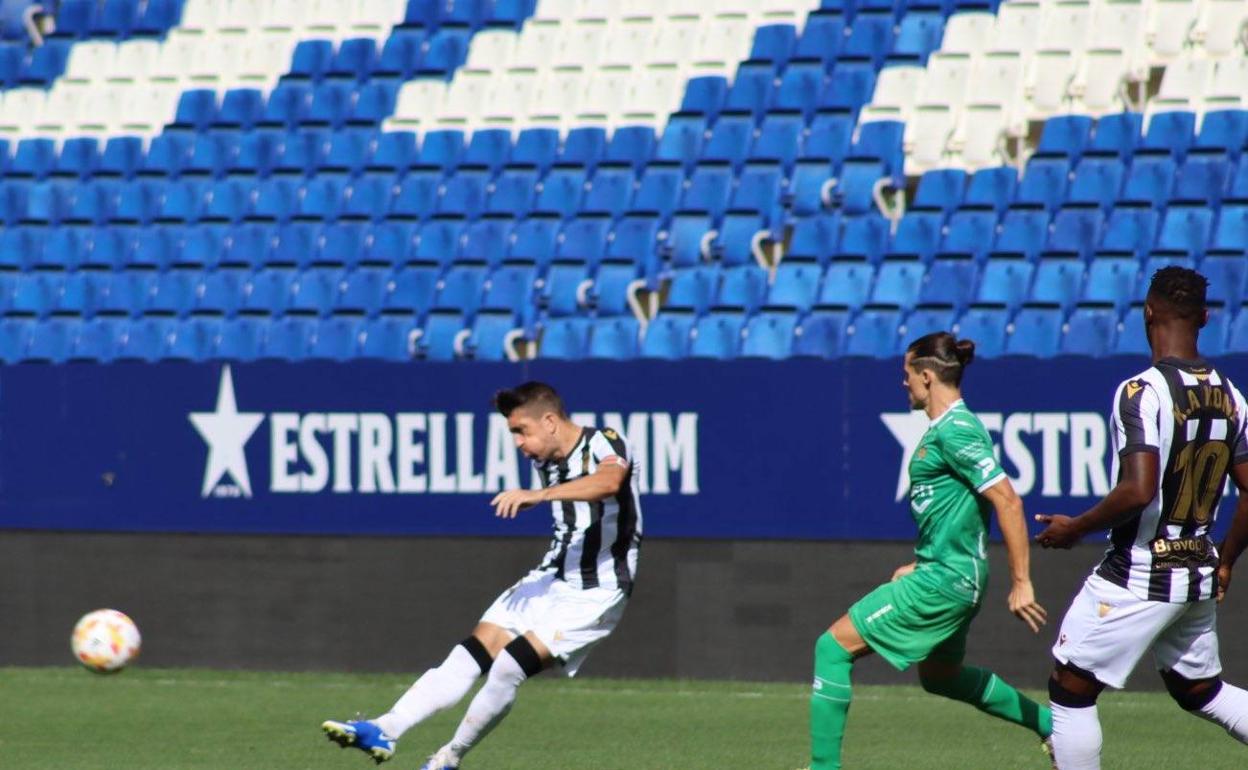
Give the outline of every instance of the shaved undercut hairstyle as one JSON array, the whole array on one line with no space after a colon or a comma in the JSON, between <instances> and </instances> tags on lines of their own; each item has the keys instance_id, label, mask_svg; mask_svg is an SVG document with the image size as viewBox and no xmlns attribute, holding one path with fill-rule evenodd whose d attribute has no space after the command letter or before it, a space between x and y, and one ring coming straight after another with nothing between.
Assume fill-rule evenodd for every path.
<instances>
[{"instance_id":1,"label":"shaved undercut hairstyle","mask_svg":"<svg viewBox=\"0 0 1248 770\"><path fill-rule=\"evenodd\" d=\"M529 409L541 413L551 412L566 420L567 414L562 399L554 388L542 382L530 381L509 389L500 390L495 395L493 401L496 408L505 417L509 417L516 409Z\"/></svg>"},{"instance_id":2,"label":"shaved undercut hairstyle","mask_svg":"<svg viewBox=\"0 0 1248 770\"><path fill-rule=\"evenodd\" d=\"M1202 275L1194 270L1179 266L1169 266L1156 271L1152 277L1148 294L1148 299L1165 305L1174 316L1202 327L1205 321L1206 299L1208 280Z\"/></svg>"},{"instance_id":3,"label":"shaved undercut hairstyle","mask_svg":"<svg viewBox=\"0 0 1248 770\"><path fill-rule=\"evenodd\" d=\"M960 385L964 370L974 359L975 343L968 339L959 340L948 332L936 332L919 338L910 344L906 351L913 355L911 363L915 370L930 370L939 381L956 387Z\"/></svg>"}]
</instances>

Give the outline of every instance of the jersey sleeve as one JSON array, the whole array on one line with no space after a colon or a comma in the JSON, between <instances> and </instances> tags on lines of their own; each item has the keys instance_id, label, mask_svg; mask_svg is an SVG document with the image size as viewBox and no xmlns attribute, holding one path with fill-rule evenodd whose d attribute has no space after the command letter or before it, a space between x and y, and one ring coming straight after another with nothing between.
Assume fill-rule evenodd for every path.
<instances>
[{"instance_id":1,"label":"jersey sleeve","mask_svg":"<svg viewBox=\"0 0 1248 770\"><path fill-rule=\"evenodd\" d=\"M955 473L977 491L981 493L1007 477L997 458L987 433L981 425L960 416L950 418L950 425L941 433L941 445L946 461Z\"/></svg>"},{"instance_id":2,"label":"jersey sleeve","mask_svg":"<svg viewBox=\"0 0 1248 770\"><path fill-rule=\"evenodd\" d=\"M1231 388L1235 401L1238 418L1237 423L1238 433L1233 445L1233 464L1237 465L1248 461L1248 404L1240 391L1232 383Z\"/></svg>"},{"instance_id":3,"label":"jersey sleeve","mask_svg":"<svg viewBox=\"0 0 1248 770\"><path fill-rule=\"evenodd\" d=\"M593 437L590 448L596 465L614 464L627 468L633 463L627 441L623 435L610 428L603 428Z\"/></svg>"},{"instance_id":4,"label":"jersey sleeve","mask_svg":"<svg viewBox=\"0 0 1248 770\"><path fill-rule=\"evenodd\" d=\"M1139 452L1160 452L1160 430L1159 426L1160 400L1154 386L1142 377L1123 382L1116 394L1113 419L1118 456Z\"/></svg>"}]
</instances>

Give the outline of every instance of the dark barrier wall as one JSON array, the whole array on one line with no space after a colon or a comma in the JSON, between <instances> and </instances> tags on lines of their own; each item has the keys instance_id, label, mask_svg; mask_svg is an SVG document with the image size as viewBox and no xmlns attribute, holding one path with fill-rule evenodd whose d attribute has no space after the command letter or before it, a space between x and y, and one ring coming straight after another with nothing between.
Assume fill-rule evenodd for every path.
<instances>
[{"instance_id":1,"label":"dark barrier wall","mask_svg":"<svg viewBox=\"0 0 1248 770\"><path fill-rule=\"evenodd\" d=\"M546 544L540 538L300 537L93 534L0 532L0 615L6 622L0 641L0 664L71 664L68 635L76 618L87 609L113 605L133 614L145 634L142 665L278 669L393 671L416 675L443 658L449 646L464 636L494 596L534 564ZM724 678L805 682L810 675L814 638L851 603L911 557L907 545L896 543L741 542L657 539L644 545L638 586L619 630L596 650L583 671L587 676ZM1026 687L1044 688L1056 624L1036 638L1005 610L1006 572L1002 547L991 548L993 579L969 645L969 657ZM1071 552L1032 552L1037 592L1056 623L1101 550L1086 545ZM1219 616L1227 678L1248 682L1248 659L1235 653L1248 636L1248 576L1241 576ZM855 669L858 682L913 681L913 672L901 677L875 659ZM1156 688L1159 680L1144 661L1129 686Z\"/></svg>"},{"instance_id":2,"label":"dark barrier wall","mask_svg":"<svg viewBox=\"0 0 1248 770\"><path fill-rule=\"evenodd\" d=\"M630 437L643 485L647 535L703 538L909 540L915 532L906 504L905 456L926 430L926 416L908 410L899 361L789 361L481 364L465 365L324 364L18 366L0 374L0 528L194 532L356 534L537 535L549 530L549 515L535 510L518 521L496 521L486 503L497 489L532 483L502 419L488 405L495 389L535 376L559 386L578 421L619 428ZM968 373L965 394L996 440L1005 466L1032 510L1078 512L1109 488L1107 413L1116 384L1147 364L1142 360L1022 359L977 362ZM1242 357L1221 362L1233 378L1248 362Z\"/></svg>"}]
</instances>

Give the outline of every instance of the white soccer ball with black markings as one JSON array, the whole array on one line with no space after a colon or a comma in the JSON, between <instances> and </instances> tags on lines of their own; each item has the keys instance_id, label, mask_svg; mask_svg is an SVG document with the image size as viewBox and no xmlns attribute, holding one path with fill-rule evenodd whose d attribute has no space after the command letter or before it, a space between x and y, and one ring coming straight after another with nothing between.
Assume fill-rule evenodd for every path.
<instances>
[{"instance_id":1,"label":"white soccer ball with black markings","mask_svg":"<svg viewBox=\"0 0 1248 770\"><path fill-rule=\"evenodd\" d=\"M119 671L132 661L139 653L141 645L141 636L136 624L124 613L111 609L100 609L84 615L75 625L71 638L71 645L74 656L87 669L99 673L107 673Z\"/></svg>"}]
</instances>

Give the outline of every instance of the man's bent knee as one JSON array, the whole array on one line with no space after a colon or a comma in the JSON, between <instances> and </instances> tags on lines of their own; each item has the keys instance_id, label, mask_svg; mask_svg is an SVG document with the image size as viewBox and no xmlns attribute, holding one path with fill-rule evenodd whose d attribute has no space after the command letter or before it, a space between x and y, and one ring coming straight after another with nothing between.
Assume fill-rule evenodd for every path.
<instances>
[{"instance_id":1,"label":"man's bent knee","mask_svg":"<svg viewBox=\"0 0 1248 770\"><path fill-rule=\"evenodd\" d=\"M1058 663L1049 681L1050 698L1053 703L1071 708L1085 708L1095 705L1098 697L1105 686L1090 672L1069 664Z\"/></svg>"},{"instance_id":2,"label":"man's bent knee","mask_svg":"<svg viewBox=\"0 0 1248 770\"><path fill-rule=\"evenodd\" d=\"M1222 682L1219 676L1200 679L1187 679L1171 670L1159 672L1170 695L1181 708L1188 711L1198 711L1210 703L1218 694L1222 688Z\"/></svg>"}]
</instances>

